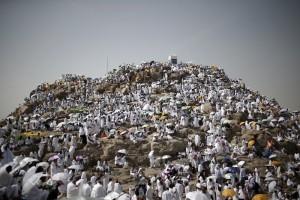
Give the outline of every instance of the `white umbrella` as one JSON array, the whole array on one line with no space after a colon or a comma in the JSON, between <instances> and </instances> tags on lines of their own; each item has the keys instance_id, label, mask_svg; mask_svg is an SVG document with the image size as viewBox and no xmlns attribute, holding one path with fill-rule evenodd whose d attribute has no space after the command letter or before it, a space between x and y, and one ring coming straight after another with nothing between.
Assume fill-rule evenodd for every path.
<instances>
[{"instance_id":1,"label":"white umbrella","mask_svg":"<svg viewBox=\"0 0 300 200\"><path fill-rule=\"evenodd\" d=\"M143 128L147 128L151 125L148 124L145 124L141 127Z\"/></svg>"},{"instance_id":2,"label":"white umbrella","mask_svg":"<svg viewBox=\"0 0 300 200\"><path fill-rule=\"evenodd\" d=\"M173 123L167 123L166 126L173 126Z\"/></svg>"},{"instance_id":3,"label":"white umbrella","mask_svg":"<svg viewBox=\"0 0 300 200\"><path fill-rule=\"evenodd\" d=\"M118 150L117 152L123 154L125 154L126 156L127 152L126 149L120 149L122 150Z\"/></svg>"},{"instance_id":4,"label":"white umbrella","mask_svg":"<svg viewBox=\"0 0 300 200\"><path fill-rule=\"evenodd\" d=\"M113 200L118 198L120 194L116 192L111 192L105 196L104 199L105 200Z\"/></svg>"},{"instance_id":5,"label":"white umbrella","mask_svg":"<svg viewBox=\"0 0 300 200\"><path fill-rule=\"evenodd\" d=\"M280 117L278 121L278 122L282 122L285 121L284 117Z\"/></svg>"},{"instance_id":6,"label":"white umbrella","mask_svg":"<svg viewBox=\"0 0 300 200\"><path fill-rule=\"evenodd\" d=\"M46 174L41 173L37 173L33 175L26 181L27 182L23 185L22 194L23 195L24 195L30 192L32 188L36 186L36 185L42 176L43 177L48 175Z\"/></svg>"},{"instance_id":7,"label":"white umbrella","mask_svg":"<svg viewBox=\"0 0 300 200\"><path fill-rule=\"evenodd\" d=\"M269 160L270 159L277 157L277 155L275 154L273 154L269 156Z\"/></svg>"},{"instance_id":8,"label":"white umbrella","mask_svg":"<svg viewBox=\"0 0 300 200\"><path fill-rule=\"evenodd\" d=\"M19 164L21 168L26 166L28 164L34 162L38 162L38 160L34 158L30 157L26 157L20 161Z\"/></svg>"},{"instance_id":9,"label":"white umbrella","mask_svg":"<svg viewBox=\"0 0 300 200\"><path fill-rule=\"evenodd\" d=\"M240 167L242 167L245 163L245 161L240 161L240 163L239 161L237 165Z\"/></svg>"},{"instance_id":10,"label":"white umbrella","mask_svg":"<svg viewBox=\"0 0 300 200\"><path fill-rule=\"evenodd\" d=\"M279 111L281 113L288 112L288 109L284 108Z\"/></svg>"},{"instance_id":11,"label":"white umbrella","mask_svg":"<svg viewBox=\"0 0 300 200\"><path fill-rule=\"evenodd\" d=\"M38 123L38 120L34 119L30 120L30 123Z\"/></svg>"},{"instance_id":12,"label":"white umbrella","mask_svg":"<svg viewBox=\"0 0 300 200\"><path fill-rule=\"evenodd\" d=\"M214 175L210 175L212 176L207 177L207 179L215 180L216 178L216 176Z\"/></svg>"},{"instance_id":13,"label":"white umbrella","mask_svg":"<svg viewBox=\"0 0 300 200\"><path fill-rule=\"evenodd\" d=\"M234 176L230 173L228 173L224 175L224 178L228 180L232 178Z\"/></svg>"},{"instance_id":14,"label":"white umbrella","mask_svg":"<svg viewBox=\"0 0 300 200\"><path fill-rule=\"evenodd\" d=\"M36 165L38 168L40 166L44 168L45 169L47 169L49 167L49 163L47 162L41 162Z\"/></svg>"},{"instance_id":15,"label":"white umbrella","mask_svg":"<svg viewBox=\"0 0 300 200\"><path fill-rule=\"evenodd\" d=\"M167 160L165 159L170 159L172 157L169 155L166 155L162 156L162 159Z\"/></svg>"},{"instance_id":16,"label":"white umbrella","mask_svg":"<svg viewBox=\"0 0 300 200\"><path fill-rule=\"evenodd\" d=\"M267 177L266 176L265 181L274 181L276 179L273 177Z\"/></svg>"},{"instance_id":17,"label":"white umbrella","mask_svg":"<svg viewBox=\"0 0 300 200\"><path fill-rule=\"evenodd\" d=\"M55 181L61 181L65 183L66 183L68 178L68 174L67 174L63 172L59 172L61 173L57 173L53 175L51 179Z\"/></svg>"},{"instance_id":18,"label":"white umbrella","mask_svg":"<svg viewBox=\"0 0 300 200\"><path fill-rule=\"evenodd\" d=\"M128 133L128 131L126 129L124 132L123 130L120 134L120 135L124 135Z\"/></svg>"},{"instance_id":19,"label":"white umbrella","mask_svg":"<svg viewBox=\"0 0 300 200\"><path fill-rule=\"evenodd\" d=\"M186 198L192 200L209 200L209 198L203 193L199 191L192 191L194 192L190 192L186 194Z\"/></svg>"},{"instance_id":20,"label":"white umbrella","mask_svg":"<svg viewBox=\"0 0 300 200\"><path fill-rule=\"evenodd\" d=\"M34 114L32 117L34 118L39 117L41 116L38 114Z\"/></svg>"},{"instance_id":21,"label":"white umbrella","mask_svg":"<svg viewBox=\"0 0 300 200\"><path fill-rule=\"evenodd\" d=\"M162 160L162 157L157 157L155 160L157 161Z\"/></svg>"},{"instance_id":22,"label":"white umbrella","mask_svg":"<svg viewBox=\"0 0 300 200\"><path fill-rule=\"evenodd\" d=\"M64 122L60 122L56 127L56 128L60 128L67 123Z\"/></svg>"},{"instance_id":23,"label":"white umbrella","mask_svg":"<svg viewBox=\"0 0 300 200\"><path fill-rule=\"evenodd\" d=\"M13 116L9 116L5 119L9 120L7 119L13 120L16 118Z\"/></svg>"},{"instance_id":24,"label":"white umbrella","mask_svg":"<svg viewBox=\"0 0 300 200\"><path fill-rule=\"evenodd\" d=\"M67 168L69 169L73 169L77 170L77 171L81 169L81 166L79 165L72 165Z\"/></svg>"},{"instance_id":25,"label":"white umbrella","mask_svg":"<svg viewBox=\"0 0 300 200\"><path fill-rule=\"evenodd\" d=\"M129 194L125 193L121 193L117 199L118 200L130 200L131 198Z\"/></svg>"},{"instance_id":26,"label":"white umbrella","mask_svg":"<svg viewBox=\"0 0 300 200\"><path fill-rule=\"evenodd\" d=\"M57 155L53 155L55 156L51 156L48 160L49 161L51 161L61 158Z\"/></svg>"}]
</instances>

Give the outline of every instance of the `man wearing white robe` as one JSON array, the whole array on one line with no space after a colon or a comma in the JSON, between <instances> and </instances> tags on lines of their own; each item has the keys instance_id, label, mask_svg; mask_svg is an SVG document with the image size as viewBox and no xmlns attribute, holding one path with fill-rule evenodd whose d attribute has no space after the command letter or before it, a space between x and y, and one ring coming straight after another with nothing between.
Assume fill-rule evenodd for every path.
<instances>
[{"instance_id":1,"label":"man wearing white robe","mask_svg":"<svg viewBox=\"0 0 300 200\"><path fill-rule=\"evenodd\" d=\"M14 184L14 180L11 174L10 173L12 169L12 166L10 165L6 166L8 167L3 167L0 172L0 188L4 189L5 193L6 194L1 194L1 191L0 194L0 198L4 195L9 198L13 198L17 196L18 194L18 185L16 185Z\"/></svg>"},{"instance_id":2,"label":"man wearing white robe","mask_svg":"<svg viewBox=\"0 0 300 200\"><path fill-rule=\"evenodd\" d=\"M184 190L183 184L179 181L177 181L177 184L176 182L175 187L176 189L180 200L183 198L183 194Z\"/></svg>"},{"instance_id":3,"label":"man wearing white robe","mask_svg":"<svg viewBox=\"0 0 300 200\"><path fill-rule=\"evenodd\" d=\"M103 186L100 182L100 180L97 180L97 182L94 186L91 192L91 198L102 198L106 196L106 192L104 187Z\"/></svg>"},{"instance_id":4,"label":"man wearing white robe","mask_svg":"<svg viewBox=\"0 0 300 200\"><path fill-rule=\"evenodd\" d=\"M151 151L150 152L148 155L149 160L150 164L150 168L155 167L155 162L154 151L153 150Z\"/></svg>"},{"instance_id":5,"label":"man wearing white robe","mask_svg":"<svg viewBox=\"0 0 300 200\"><path fill-rule=\"evenodd\" d=\"M67 199L73 199L77 197L78 195L78 189L75 184L75 183L76 182L74 178L72 181L68 183L67 188Z\"/></svg>"},{"instance_id":6,"label":"man wearing white robe","mask_svg":"<svg viewBox=\"0 0 300 200\"><path fill-rule=\"evenodd\" d=\"M49 191L48 190L40 189L38 185L42 183L40 179L39 182L33 185L33 187L28 191L24 191L24 189L23 187L22 195L25 199L36 200L47 200L49 193ZM28 183L28 182L25 184L34 184L32 183Z\"/></svg>"},{"instance_id":7,"label":"man wearing white robe","mask_svg":"<svg viewBox=\"0 0 300 200\"><path fill-rule=\"evenodd\" d=\"M1 146L2 157L3 157L1 161L2 166L8 163L13 161L14 156L12 152L10 150L7 144L5 144Z\"/></svg>"},{"instance_id":8,"label":"man wearing white robe","mask_svg":"<svg viewBox=\"0 0 300 200\"><path fill-rule=\"evenodd\" d=\"M120 194L121 192L122 194L123 188L122 190L122 185L120 184L118 180L115 181L117 182L115 182L113 191Z\"/></svg>"},{"instance_id":9,"label":"man wearing white robe","mask_svg":"<svg viewBox=\"0 0 300 200\"><path fill-rule=\"evenodd\" d=\"M162 198L160 199L165 200L172 200L173 195L172 194L171 190L169 189L165 190L162 194Z\"/></svg>"},{"instance_id":10,"label":"man wearing white robe","mask_svg":"<svg viewBox=\"0 0 300 200\"><path fill-rule=\"evenodd\" d=\"M81 194L84 200L85 199L89 199L91 195L91 189L92 191L90 184L89 186L89 182L88 184L87 182L83 184L82 187L82 194Z\"/></svg>"},{"instance_id":11,"label":"man wearing white robe","mask_svg":"<svg viewBox=\"0 0 300 200\"><path fill-rule=\"evenodd\" d=\"M151 186L151 184L150 182L147 186L146 196L145 194L146 198L146 200L153 200L153 196L154 192Z\"/></svg>"},{"instance_id":12,"label":"man wearing white robe","mask_svg":"<svg viewBox=\"0 0 300 200\"><path fill-rule=\"evenodd\" d=\"M195 146L198 147L199 147L201 143L201 139L199 135L197 133L195 136Z\"/></svg>"},{"instance_id":13,"label":"man wearing white robe","mask_svg":"<svg viewBox=\"0 0 300 200\"><path fill-rule=\"evenodd\" d=\"M109 193L113 191L114 189L114 184L112 179L110 177L109 182L107 186L107 193Z\"/></svg>"}]
</instances>

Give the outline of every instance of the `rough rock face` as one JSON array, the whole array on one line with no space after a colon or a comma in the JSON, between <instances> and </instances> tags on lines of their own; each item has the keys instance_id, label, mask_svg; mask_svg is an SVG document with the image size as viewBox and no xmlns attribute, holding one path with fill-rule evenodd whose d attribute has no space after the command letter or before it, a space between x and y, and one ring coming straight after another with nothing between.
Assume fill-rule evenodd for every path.
<instances>
[{"instance_id":1,"label":"rough rock face","mask_svg":"<svg viewBox=\"0 0 300 200\"><path fill-rule=\"evenodd\" d=\"M151 150L154 150L155 154L161 156L165 155L169 155L174 156L172 155L177 155L178 152L182 152L186 150L185 149L187 142L182 139L170 139L172 140L160 141L159 143L157 142L152 142L151 145Z\"/></svg>"},{"instance_id":2,"label":"rough rock face","mask_svg":"<svg viewBox=\"0 0 300 200\"><path fill-rule=\"evenodd\" d=\"M287 154L291 154L298 153L300 152L300 149L298 145L294 142L288 141L283 142L281 145L283 149L284 147L284 149Z\"/></svg>"},{"instance_id":3,"label":"rough rock face","mask_svg":"<svg viewBox=\"0 0 300 200\"><path fill-rule=\"evenodd\" d=\"M246 139L246 141L248 141L252 139L253 139L259 135L263 134L263 133L262 131L252 130L243 129L241 132L242 138L242 139ZM264 143L263 141L262 143Z\"/></svg>"},{"instance_id":4,"label":"rough rock face","mask_svg":"<svg viewBox=\"0 0 300 200\"><path fill-rule=\"evenodd\" d=\"M233 121L234 120L236 120L238 124L247 120L247 116L246 113L238 112L240 113L236 113L232 114Z\"/></svg>"}]
</instances>

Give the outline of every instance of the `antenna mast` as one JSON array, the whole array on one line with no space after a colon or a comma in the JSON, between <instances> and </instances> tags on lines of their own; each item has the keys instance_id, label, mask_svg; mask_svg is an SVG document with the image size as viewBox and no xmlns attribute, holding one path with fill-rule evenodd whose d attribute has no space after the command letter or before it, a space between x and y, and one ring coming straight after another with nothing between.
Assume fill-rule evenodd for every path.
<instances>
[{"instance_id":1,"label":"antenna mast","mask_svg":"<svg viewBox=\"0 0 300 200\"><path fill-rule=\"evenodd\" d=\"M106 69L106 75L108 72L108 56L107 56Z\"/></svg>"}]
</instances>

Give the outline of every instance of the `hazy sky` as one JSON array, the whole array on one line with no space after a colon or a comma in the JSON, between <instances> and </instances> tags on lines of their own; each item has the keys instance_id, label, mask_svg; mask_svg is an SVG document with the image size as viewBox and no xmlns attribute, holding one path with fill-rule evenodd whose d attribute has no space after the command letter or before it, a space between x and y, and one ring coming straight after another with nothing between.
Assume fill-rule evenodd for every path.
<instances>
[{"instance_id":1,"label":"hazy sky","mask_svg":"<svg viewBox=\"0 0 300 200\"><path fill-rule=\"evenodd\" d=\"M79 0L50 0L46 1L38 0L0 0L0 105L0 119L12 112L37 85L43 82L59 79L62 73L84 74L88 76L97 77L104 75L106 71L106 59L108 55L110 69L123 63L138 63L151 60L166 61L168 55L173 54L178 55L179 60L188 61L199 64L218 64L224 67L226 73L232 78L242 78L249 87L271 97L275 97L281 104L293 110L300 109L300 77L299 73L300 45L300 1L294 0L254 0L248 1L244 0L166 1L147 1Z\"/></svg>"}]
</instances>

